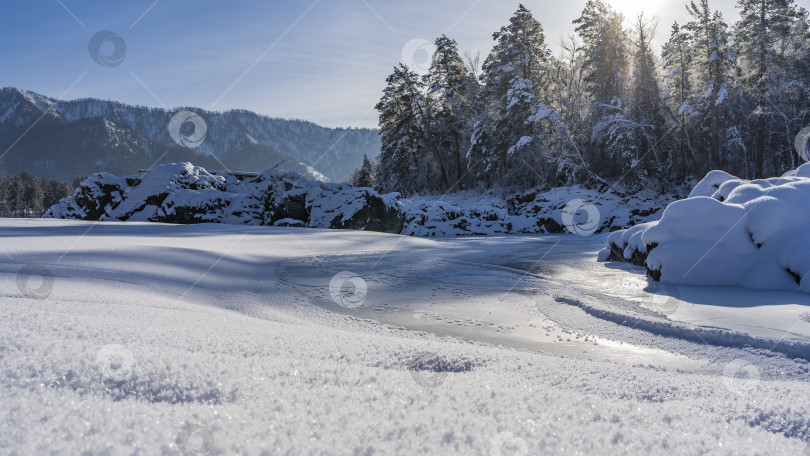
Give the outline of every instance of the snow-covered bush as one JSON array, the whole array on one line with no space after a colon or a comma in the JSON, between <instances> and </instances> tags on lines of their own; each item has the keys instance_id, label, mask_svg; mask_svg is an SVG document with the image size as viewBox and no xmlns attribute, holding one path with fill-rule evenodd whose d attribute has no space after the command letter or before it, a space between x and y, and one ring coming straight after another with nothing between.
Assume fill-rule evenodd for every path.
<instances>
[{"instance_id":1,"label":"snow-covered bush","mask_svg":"<svg viewBox=\"0 0 810 456\"><path fill-rule=\"evenodd\" d=\"M646 267L652 279L677 284L714 285L733 285L759 289L798 289L810 293L810 234L807 229L810 218L810 163L780 177L750 181L739 179L719 171L710 172L694 189L689 198L672 203L666 208L660 221L637 226L628 230L614 233L608 238L607 247L599 254L602 260L628 261Z\"/></svg>"}]
</instances>

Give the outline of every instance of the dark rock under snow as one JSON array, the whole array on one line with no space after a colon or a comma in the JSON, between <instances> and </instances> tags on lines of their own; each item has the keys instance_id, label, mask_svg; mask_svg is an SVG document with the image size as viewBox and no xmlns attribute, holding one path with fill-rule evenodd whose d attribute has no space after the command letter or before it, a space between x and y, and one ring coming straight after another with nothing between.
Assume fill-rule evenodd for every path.
<instances>
[{"instance_id":1,"label":"dark rock under snow","mask_svg":"<svg viewBox=\"0 0 810 456\"><path fill-rule=\"evenodd\" d=\"M571 224L589 225L587 234L613 231L657 219L662 209L673 198L644 193L625 195L615 191L601 191L574 186L540 191L536 190L505 198L471 193L403 199L397 193L381 194L370 188L359 188L348 185L309 180L297 173L278 170L269 170L249 178L229 172L210 173L203 168L186 163L160 165L140 176L117 177L107 173L97 173L82 182L73 195L60 201L46 213L48 218L112 221L143 221L188 224L195 223L217 223L379 231L416 236L436 236L553 233L576 232ZM592 206L591 213L576 209L576 201Z\"/></svg>"}]
</instances>

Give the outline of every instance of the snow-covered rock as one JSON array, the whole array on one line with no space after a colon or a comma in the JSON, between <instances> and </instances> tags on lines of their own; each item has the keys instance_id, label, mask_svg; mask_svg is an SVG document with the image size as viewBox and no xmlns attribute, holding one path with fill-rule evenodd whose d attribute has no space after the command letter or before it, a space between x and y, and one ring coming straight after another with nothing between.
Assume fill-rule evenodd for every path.
<instances>
[{"instance_id":1,"label":"snow-covered rock","mask_svg":"<svg viewBox=\"0 0 810 456\"><path fill-rule=\"evenodd\" d=\"M648 190L626 194L618 187L603 189L592 189L581 186L558 187L544 191L533 190L514 196L508 200L513 215L513 232L525 234L548 233L571 233L582 234L573 224L586 224L586 219L579 216L586 216L593 219L587 221L593 226L585 234L592 234L610 232L631 227L660 218L662 209L677 197L670 195L660 195ZM566 215L570 215L570 220L566 220Z\"/></svg>"},{"instance_id":2,"label":"snow-covered rock","mask_svg":"<svg viewBox=\"0 0 810 456\"><path fill-rule=\"evenodd\" d=\"M389 195L380 195L372 189L355 188L345 184L334 184L304 179L300 174L278 170L269 170L251 179L241 181L231 174L219 172L215 175L189 163L159 165L140 177L118 178L105 173L96 174L82 182L74 194L55 205L45 214L46 218L116 221L145 221L189 224L210 222L234 224L288 226L306 226L314 228L341 228L399 233L403 224L396 197Z\"/></svg>"},{"instance_id":3,"label":"snow-covered rock","mask_svg":"<svg viewBox=\"0 0 810 456\"><path fill-rule=\"evenodd\" d=\"M810 218L810 163L780 177L748 181L717 171L711 172L695 188L688 198L674 202L666 208L660 221L649 223L611 234L606 247L599 255L602 260L626 261L647 267L648 275L655 280L676 284L709 285L731 285L759 289L777 289L810 291L810 234L806 231Z\"/></svg>"},{"instance_id":4,"label":"snow-covered rock","mask_svg":"<svg viewBox=\"0 0 810 456\"><path fill-rule=\"evenodd\" d=\"M116 177L106 173L96 174L85 180L71 197L65 198L48 211L47 218L117 221L145 221L187 224L212 222L216 223L362 230L388 232L420 237L515 234L565 233L589 234L613 231L658 219L663 207L675 198L671 195L656 195L650 191L626 195L615 189L593 189L577 186L531 191L506 197L465 192L450 195L417 197L403 200L397 193L382 195L372 189L306 179L298 173L272 169L251 178L225 172L210 173L203 168L186 163L157 166L142 176Z\"/></svg>"},{"instance_id":5,"label":"snow-covered rock","mask_svg":"<svg viewBox=\"0 0 810 456\"><path fill-rule=\"evenodd\" d=\"M484 197L469 195L447 195L441 198L429 197L415 198L403 201L407 219L402 234L423 237L463 235L485 235L506 234L511 232L512 226L506 202L502 199L493 197Z\"/></svg>"}]
</instances>

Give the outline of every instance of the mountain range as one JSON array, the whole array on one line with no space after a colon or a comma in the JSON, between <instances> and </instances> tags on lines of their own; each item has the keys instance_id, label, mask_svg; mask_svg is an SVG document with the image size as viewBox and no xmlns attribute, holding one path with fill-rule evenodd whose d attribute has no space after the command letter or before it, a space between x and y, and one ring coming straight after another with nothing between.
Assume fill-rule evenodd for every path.
<instances>
[{"instance_id":1,"label":"mountain range","mask_svg":"<svg viewBox=\"0 0 810 456\"><path fill-rule=\"evenodd\" d=\"M0 171L11 175L25 171L39 178L70 180L103 171L118 175L129 175L162 163L189 162L211 169L256 172L275 167L298 172L315 179L337 181L344 180L361 165L363 156L376 157L380 149L380 140L377 130L358 128L326 128L307 121L278 119L243 110L213 112L195 108L159 109L91 98L63 101L15 88L1 88L0 93ZM169 131L171 118L181 111L190 111L203 120L205 135L198 147L190 148L173 138ZM189 121L180 128L182 136L200 132Z\"/></svg>"}]
</instances>

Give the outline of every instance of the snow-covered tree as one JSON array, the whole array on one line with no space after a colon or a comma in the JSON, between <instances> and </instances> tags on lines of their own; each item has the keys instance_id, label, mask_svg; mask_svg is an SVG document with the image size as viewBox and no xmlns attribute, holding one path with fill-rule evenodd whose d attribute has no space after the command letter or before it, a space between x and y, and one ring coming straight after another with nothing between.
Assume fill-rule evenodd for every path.
<instances>
[{"instance_id":1,"label":"snow-covered tree","mask_svg":"<svg viewBox=\"0 0 810 456\"><path fill-rule=\"evenodd\" d=\"M375 187L374 170L374 166L368 156L364 154L363 161L361 167L355 171L351 179L351 184L357 187Z\"/></svg>"},{"instance_id":2,"label":"snow-covered tree","mask_svg":"<svg viewBox=\"0 0 810 456\"><path fill-rule=\"evenodd\" d=\"M582 39L586 56L585 65L588 70L586 78L590 91L595 97L597 102L608 105L615 100L624 98L628 74L628 54L626 34L622 26L624 17L603 0L588 0L580 17L572 22L576 25L576 31Z\"/></svg>"},{"instance_id":3,"label":"snow-covered tree","mask_svg":"<svg viewBox=\"0 0 810 456\"><path fill-rule=\"evenodd\" d=\"M513 182L510 173L527 167L526 158L535 159L538 152L532 145L538 145L532 138L535 133L527 121L546 92L550 53L546 44L542 26L522 4L510 19L509 24L493 34L494 48L483 63L481 80L483 85L480 95L483 106L483 113L474 127L470 147L467 156L473 175L488 185ZM528 163L530 169L534 163Z\"/></svg>"},{"instance_id":4,"label":"snow-covered tree","mask_svg":"<svg viewBox=\"0 0 810 456\"><path fill-rule=\"evenodd\" d=\"M379 112L380 133L382 141L377 176L377 185L380 190L386 192L399 192L407 194L419 191L421 186L414 178L422 167L425 138L419 111L416 106L422 96L420 92L421 84L418 75L401 63L386 80L387 86L381 99L376 108Z\"/></svg>"},{"instance_id":5,"label":"snow-covered tree","mask_svg":"<svg viewBox=\"0 0 810 456\"><path fill-rule=\"evenodd\" d=\"M734 63L735 52L730 48L728 27L719 11L712 12L707 0L701 0L699 5L693 2L686 6L692 20L684 27L690 32L691 38L690 50L692 54L695 77L699 85L695 88L702 94L697 99L696 113L700 130L696 140L698 149L705 151L704 158L705 166L709 169L718 168L729 162L730 158L724 151L727 144L726 134L730 125L728 109L732 87L730 79Z\"/></svg>"},{"instance_id":6,"label":"snow-covered tree","mask_svg":"<svg viewBox=\"0 0 810 456\"><path fill-rule=\"evenodd\" d=\"M436 49L429 72L423 77L432 109L430 123L435 147L439 150L443 162L448 164L452 181L451 188L459 188L466 171L466 162L464 154L469 147L469 135L473 120L472 103L476 93L476 82L459 53L456 41L443 35L435 40Z\"/></svg>"},{"instance_id":7,"label":"snow-covered tree","mask_svg":"<svg viewBox=\"0 0 810 456\"><path fill-rule=\"evenodd\" d=\"M651 45L656 28L655 22L648 19L640 12L633 24L633 49L632 64L633 68L628 99L630 107L630 119L635 123L636 163L644 168L644 172L651 171L658 174L672 172L666 165L667 160L666 153L659 147L665 135L665 121L661 89L659 83L658 69Z\"/></svg>"},{"instance_id":8,"label":"snow-covered tree","mask_svg":"<svg viewBox=\"0 0 810 456\"><path fill-rule=\"evenodd\" d=\"M651 44L656 27L641 14L626 31L623 17L604 0L588 0L580 17L574 20L577 35L564 43L559 58L550 56L541 25L522 4L507 24L494 34L494 47L479 69L477 57L461 58L456 41L444 36L438 38L430 72L420 80L402 65L388 80L389 85L379 105L383 148L377 168L378 186L382 191L436 192L476 186L524 189L542 184L606 183L606 179L619 179L637 186L667 188L669 182L700 176L712 169L722 169L745 178L780 174L799 165L792 143L798 131L810 124L810 25L806 9L795 7L795 0L738 0L741 20L731 28L707 0L690 0L686 7L690 19L684 26L674 23L658 60Z\"/></svg>"},{"instance_id":9,"label":"snow-covered tree","mask_svg":"<svg viewBox=\"0 0 810 456\"><path fill-rule=\"evenodd\" d=\"M686 173L695 171L696 159L689 136L692 130L691 113L694 107L692 74L693 68L693 54L690 49L691 35L676 22L672 26L669 39L662 48L662 64L664 75L664 100L667 106L667 112L676 125L677 135L673 135L672 152L668 155L668 160L678 177L683 177Z\"/></svg>"},{"instance_id":10,"label":"snow-covered tree","mask_svg":"<svg viewBox=\"0 0 810 456\"><path fill-rule=\"evenodd\" d=\"M589 152L589 161L593 167L604 170L606 175L620 175L632 164L635 153L633 149L631 124L624 109L624 100L626 96L629 62L626 34L622 26L624 18L603 0L588 0L580 17L573 21L582 40L585 54L586 81L589 92L593 100L591 112L593 127Z\"/></svg>"},{"instance_id":11,"label":"snow-covered tree","mask_svg":"<svg viewBox=\"0 0 810 456\"><path fill-rule=\"evenodd\" d=\"M806 67L807 39L807 11L796 8L793 0L739 0L737 4L741 17L734 30L735 43L740 56L741 83L748 102L747 118L750 128L748 144L754 158L755 176L760 177L785 169L786 161L794 159L786 138L799 122L805 118L807 97L806 87L807 78ZM793 104L790 95L805 102L804 109Z\"/></svg>"}]
</instances>

